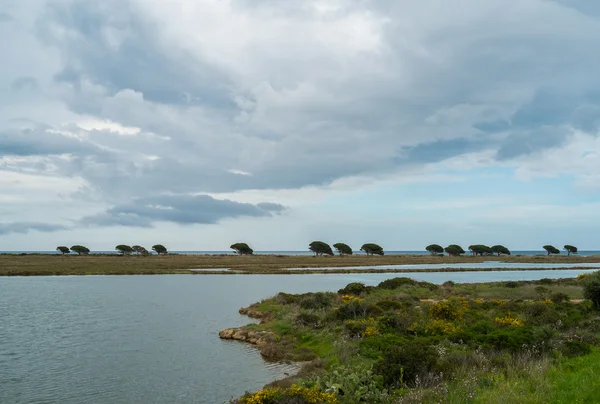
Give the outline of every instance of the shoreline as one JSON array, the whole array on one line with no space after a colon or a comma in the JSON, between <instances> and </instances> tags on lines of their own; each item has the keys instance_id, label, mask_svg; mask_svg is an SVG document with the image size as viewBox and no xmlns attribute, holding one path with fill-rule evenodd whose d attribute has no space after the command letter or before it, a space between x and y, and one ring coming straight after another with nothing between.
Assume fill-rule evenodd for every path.
<instances>
[{"instance_id":1,"label":"shoreline","mask_svg":"<svg viewBox=\"0 0 600 404\"><path fill-rule=\"evenodd\" d=\"M241 256L233 255L180 255L146 256L93 255L81 256L41 255L7 255L0 255L0 276L52 276L75 275L155 275L159 274L222 275L275 274L281 275L376 273L451 272L566 270L600 269L600 256L519 256L483 257L463 256L459 257L418 255L370 256L336 256L330 257L267 255ZM449 265L449 267L427 268L385 268L399 265L433 265L438 266ZM464 268L450 267L462 264L485 264L485 268ZM493 262L506 263L516 266L511 268L501 267L493 267ZM518 264L540 264L540 268L518 267ZM559 266L548 268L542 268L546 264Z\"/></svg>"}]
</instances>

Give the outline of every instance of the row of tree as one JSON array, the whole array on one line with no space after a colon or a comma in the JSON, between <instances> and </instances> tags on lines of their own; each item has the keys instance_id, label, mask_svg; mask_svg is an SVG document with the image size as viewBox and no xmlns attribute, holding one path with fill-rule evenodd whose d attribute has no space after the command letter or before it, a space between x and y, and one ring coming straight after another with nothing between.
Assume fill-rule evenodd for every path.
<instances>
[{"instance_id":1,"label":"row of tree","mask_svg":"<svg viewBox=\"0 0 600 404\"><path fill-rule=\"evenodd\" d=\"M490 247L482 244L468 246L468 250L475 256L494 255L511 255L510 250L502 245L495 245ZM466 253L461 246L453 243L445 248L437 244L431 244L425 248L432 255L443 255L444 252L451 256L459 256ZM309 244L309 250L315 253L316 256L325 255L335 255L330 245L322 241L314 241ZM150 255L149 251L144 247L137 245L132 246L121 244L114 247L118 252L124 255L135 253L139 255ZM67 254L74 252L80 255L86 255L91 252L87 247L79 245L75 245L71 247L60 246L55 249L63 254ZM384 255L384 251L382 247L374 243L366 243L359 249L368 255ZM240 255L253 255L253 249L246 243L234 243L229 247ZM337 243L332 245L339 255L352 255L353 251L351 247L344 243ZM160 244L152 246L152 250L160 255L169 253L167 248ZM546 245L542 247L547 251L548 255L555 254L560 254L560 250L551 245ZM578 253L577 247L570 245L565 245L564 249L569 255Z\"/></svg>"},{"instance_id":2,"label":"row of tree","mask_svg":"<svg viewBox=\"0 0 600 404\"><path fill-rule=\"evenodd\" d=\"M494 254L501 255L512 255L509 249L502 245L495 245L490 247L482 244L468 246L468 250L475 256L494 255ZM433 255L442 255L445 251L448 255L455 256L459 256L465 253L464 249L460 245L452 244L445 248L437 244L432 244L426 247L426 250ZM551 245L546 245L542 247L547 251L548 255L555 254L560 254L560 250ZM570 245L565 245L563 250L567 251L568 255L577 254L578 250L577 247Z\"/></svg>"},{"instance_id":3,"label":"row of tree","mask_svg":"<svg viewBox=\"0 0 600 404\"><path fill-rule=\"evenodd\" d=\"M124 255L128 255L134 253L141 255L150 255L149 251L145 247L137 245L132 246L121 244L115 247L115 250ZM71 247L63 246L56 247L56 250L64 255L73 252L79 255L87 255L91 252L87 247L79 245L75 245ZM159 254L159 255L168 253L167 248L160 244L152 246L152 250Z\"/></svg>"}]
</instances>

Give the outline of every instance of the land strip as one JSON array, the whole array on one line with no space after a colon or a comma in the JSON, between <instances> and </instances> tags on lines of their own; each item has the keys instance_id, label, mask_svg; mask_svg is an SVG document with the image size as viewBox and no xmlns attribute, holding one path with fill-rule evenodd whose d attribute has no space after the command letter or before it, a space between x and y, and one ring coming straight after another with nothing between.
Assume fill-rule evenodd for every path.
<instances>
[{"instance_id":1,"label":"land strip","mask_svg":"<svg viewBox=\"0 0 600 404\"><path fill-rule=\"evenodd\" d=\"M337 273L381 272L392 273L414 272L414 269L357 269L319 270L323 267L333 267L337 268L394 265L475 263L491 261L516 263L557 264L600 263L600 256L525 256L479 257L465 256L461 257L406 255L372 256L357 255L351 256L324 256L262 255L247 256L227 255L177 255L147 256L93 255L83 256L69 255L31 254L25 255L3 254L0 257L0 276L86 275L124 275L147 274L197 274L226 273L221 269L228 268L233 273L260 274ZM463 271L465 269L443 268L432 270L426 272L444 272ZM485 269L470 269L475 271L488 270L507 270L502 268L495 268L491 265ZM288 271L287 268L307 268L302 271Z\"/></svg>"}]
</instances>

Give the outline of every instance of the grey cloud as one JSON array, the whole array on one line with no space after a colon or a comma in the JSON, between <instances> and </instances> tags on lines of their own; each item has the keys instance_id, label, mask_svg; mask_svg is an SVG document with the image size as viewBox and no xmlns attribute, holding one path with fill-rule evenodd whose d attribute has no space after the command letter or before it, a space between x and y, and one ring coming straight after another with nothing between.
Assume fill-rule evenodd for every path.
<instances>
[{"instance_id":1,"label":"grey cloud","mask_svg":"<svg viewBox=\"0 0 600 404\"><path fill-rule=\"evenodd\" d=\"M506 138L497 152L496 157L499 160L505 160L518 157L524 155L534 153L546 149L560 146L566 141L570 132L567 128L555 127L543 127L537 130L513 134Z\"/></svg>"},{"instance_id":2,"label":"grey cloud","mask_svg":"<svg viewBox=\"0 0 600 404\"><path fill-rule=\"evenodd\" d=\"M206 195L164 195L154 197L140 198L128 203L118 205L98 215L87 217L82 220L82 224L107 225L116 225L146 227L157 221L165 221L183 224L213 224L223 219L246 216L253 217L259 217L270 216L286 209L282 205L271 203L260 203L255 205L247 203L241 203L228 200L219 200Z\"/></svg>"},{"instance_id":3,"label":"grey cloud","mask_svg":"<svg viewBox=\"0 0 600 404\"><path fill-rule=\"evenodd\" d=\"M14 20L14 19L9 13L5 12L0 12L0 23L6 22L10 22Z\"/></svg>"},{"instance_id":4,"label":"grey cloud","mask_svg":"<svg viewBox=\"0 0 600 404\"><path fill-rule=\"evenodd\" d=\"M0 235L8 234L13 233L27 233L31 231L48 232L52 232L60 230L64 230L68 227L61 225L44 223L32 222L11 222L9 223L0 223Z\"/></svg>"},{"instance_id":5,"label":"grey cloud","mask_svg":"<svg viewBox=\"0 0 600 404\"><path fill-rule=\"evenodd\" d=\"M136 12L121 1L85 2L49 2L44 15L38 21L38 31L41 40L59 50L67 62L62 70L55 75L55 80L80 87L85 79L102 86L112 94L124 89L130 89L141 92L147 100L171 104L200 104L212 107L232 107L233 103L228 94L228 79L215 67L204 61L199 61L186 54L172 54L169 48L162 45L156 25L140 20ZM70 35L56 35L57 30L67 30Z\"/></svg>"},{"instance_id":6,"label":"grey cloud","mask_svg":"<svg viewBox=\"0 0 600 404\"><path fill-rule=\"evenodd\" d=\"M35 90L38 89L38 84L36 79L32 77L20 77L16 79L11 83L11 88L15 91L31 90Z\"/></svg>"}]
</instances>

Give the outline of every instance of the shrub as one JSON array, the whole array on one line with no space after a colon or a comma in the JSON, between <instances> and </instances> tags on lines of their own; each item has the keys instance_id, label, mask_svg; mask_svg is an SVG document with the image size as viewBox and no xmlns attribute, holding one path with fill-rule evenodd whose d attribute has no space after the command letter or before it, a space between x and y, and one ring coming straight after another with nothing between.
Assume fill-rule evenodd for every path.
<instances>
[{"instance_id":1,"label":"shrub","mask_svg":"<svg viewBox=\"0 0 600 404\"><path fill-rule=\"evenodd\" d=\"M247 394L238 400L240 404L308 404L312 403L317 404L332 404L337 403L336 393L330 392L322 392L317 386L310 388L297 385L293 385L286 389L278 388L269 388L261 390L253 394Z\"/></svg>"},{"instance_id":2,"label":"shrub","mask_svg":"<svg viewBox=\"0 0 600 404\"><path fill-rule=\"evenodd\" d=\"M568 340L563 342L560 346L559 350L564 356L571 357L580 356L588 354L591 352L591 348L590 344L584 341L580 340Z\"/></svg>"},{"instance_id":3,"label":"shrub","mask_svg":"<svg viewBox=\"0 0 600 404\"><path fill-rule=\"evenodd\" d=\"M447 300L442 301L434 303L430 308L429 312L431 316L435 319L452 321L455 320L459 320L463 318L464 314L468 308L468 303L467 299L454 297Z\"/></svg>"},{"instance_id":4,"label":"shrub","mask_svg":"<svg viewBox=\"0 0 600 404\"><path fill-rule=\"evenodd\" d=\"M536 283L543 285L551 285L555 282L551 279L547 278L542 278Z\"/></svg>"},{"instance_id":5,"label":"shrub","mask_svg":"<svg viewBox=\"0 0 600 404\"><path fill-rule=\"evenodd\" d=\"M495 323L502 326L517 327L521 327L524 325L522 320L516 317L511 316L510 313L503 317L496 317L494 320Z\"/></svg>"},{"instance_id":6,"label":"shrub","mask_svg":"<svg viewBox=\"0 0 600 404\"><path fill-rule=\"evenodd\" d=\"M426 333L432 335L451 335L456 334L459 330L459 328L449 321L445 320L434 319L429 322L426 327L425 330Z\"/></svg>"},{"instance_id":7,"label":"shrub","mask_svg":"<svg viewBox=\"0 0 600 404\"><path fill-rule=\"evenodd\" d=\"M433 347L424 341L420 340L415 340L400 346L394 346L384 353L383 358L376 362L373 368L374 373L382 376L385 386L394 388L406 386L411 387L415 387L417 383L417 379L423 379L428 373L437 371L438 357L438 353Z\"/></svg>"},{"instance_id":8,"label":"shrub","mask_svg":"<svg viewBox=\"0 0 600 404\"><path fill-rule=\"evenodd\" d=\"M584 297L592 302L597 309L600 309L600 270L599 272L595 272L585 278L584 285Z\"/></svg>"},{"instance_id":9,"label":"shrub","mask_svg":"<svg viewBox=\"0 0 600 404\"><path fill-rule=\"evenodd\" d=\"M330 293L318 292L316 293L312 293L303 298L300 302L300 307L304 309L324 309L329 307L333 304L334 295Z\"/></svg>"},{"instance_id":10,"label":"shrub","mask_svg":"<svg viewBox=\"0 0 600 404\"><path fill-rule=\"evenodd\" d=\"M390 398L388 391L384 388L382 376L374 374L371 366L363 365L354 367L346 366L339 366L335 367L327 374L313 381L309 381L307 384L314 383L322 390L329 391L334 390L340 393L338 399L340 404L368 403L379 404L388 403Z\"/></svg>"},{"instance_id":11,"label":"shrub","mask_svg":"<svg viewBox=\"0 0 600 404\"><path fill-rule=\"evenodd\" d=\"M415 280L407 277L398 277L394 278L385 280L378 284L378 288L391 290L399 288L405 286L414 286L417 284Z\"/></svg>"},{"instance_id":12,"label":"shrub","mask_svg":"<svg viewBox=\"0 0 600 404\"><path fill-rule=\"evenodd\" d=\"M338 294L347 295L347 294L354 295L359 295L364 292L366 292L366 286L362 283L354 282L347 285L343 288L339 290L338 289Z\"/></svg>"},{"instance_id":13,"label":"shrub","mask_svg":"<svg viewBox=\"0 0 600 404\"><path fill-rule=\"evenodd\" d=\"M504 286L508 288L516 288L520 286L521 285L517 282L513 281L507 281L509 282L505 282Z\"/></svg>"},{"instance_id":14,"label":"shrub","mask_svg":"<svg viewBox=\"0 0 600 404\"><path fill-rule=\"evenodd\" d=\"M301 298L301 296L292 294L289 294L281 292L275 298L276 302L279 304L287 305L292 304L296 304Z\"/></svg>"},{"instance_id":15,"label":"shrub","mask_svg":"<svg viewBox=\"0 0 600 404\"><path fill-rule=\"evenodd\" d=\"M542 296L544 296L550 293L551 292L550 289L547 288L543 286L536 286L534 290L535 290L536 293Z\"/></svg>"},{"instance_id":16,"label":"shrub","mask_svg":"<svg viewBox=\"0 0 600 404\"><path fill-rule=\"evenodd\" d=\"M550 298L555 304L558 304L570 301L570 299L568 295L564 293L559 292L551 295Z\"/></svg>"},{"instance_id":17,"label":"shrub","mask_svg":"<svg viewBox=\"0 0 600 404\"><path fill-rule=\"evenodd\" d=\"M322 324L321 318L317 315L312 313L302 312L297 316L295 320L296 324L303 326L305 326L315 328L319 328Z\"/></svg>"},{"instance_id":18,"label":"shrub","mask_svg":"<svg viewBox=\"0 0 600 404\"><path fill-rule=\"evenodd\" d=\"M404 304L394 300L381 300L383 301L379 301L376 305L380 310L384 312L386 311L399 310L401 309L406 305Z\"/></svg>"},{"instance_id":19,"label":"shrub","mask_svg":"<svg viewBox=\"0 0 600 404\"><path fill-rule=\"evenodd\" d=\"M336 316L339 320L343 320L354 319L361 317L365 317L367 315L369 306L365 303L363 299L353 299L347 303L341 305L335 312Z\"/></svg>"}]
</instances>

